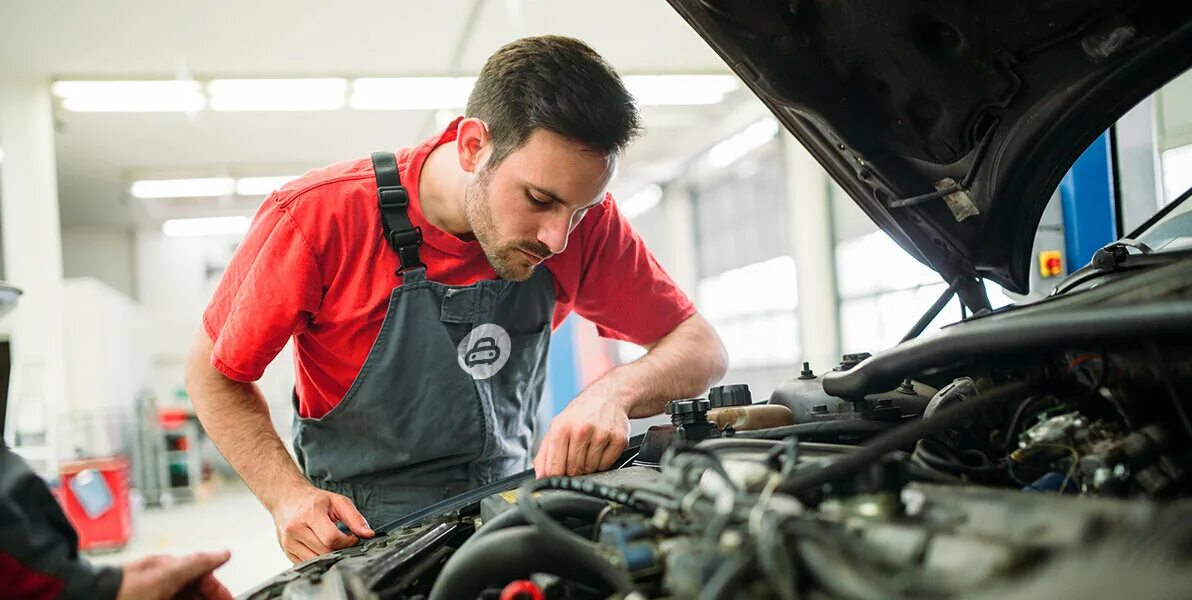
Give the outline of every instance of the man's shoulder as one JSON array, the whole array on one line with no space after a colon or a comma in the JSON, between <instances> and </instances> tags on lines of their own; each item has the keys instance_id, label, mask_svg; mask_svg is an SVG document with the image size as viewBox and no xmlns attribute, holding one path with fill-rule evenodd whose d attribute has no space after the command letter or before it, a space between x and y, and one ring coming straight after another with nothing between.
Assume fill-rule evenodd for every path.
<instances>
[{"instance_id":1,"label":"man's shoulder","mask_svg":"<svg viewBox=\"0 0 1192 600\"><path fill-rule=\"evenodd\" d=\"M271 195L272 200L282 206L315 202L325 202L336 203L360 193L374 178L371 161L367 156L338 162L323 167L311 170L299 177L288 182Z\"/></svg>"}]
</instances>

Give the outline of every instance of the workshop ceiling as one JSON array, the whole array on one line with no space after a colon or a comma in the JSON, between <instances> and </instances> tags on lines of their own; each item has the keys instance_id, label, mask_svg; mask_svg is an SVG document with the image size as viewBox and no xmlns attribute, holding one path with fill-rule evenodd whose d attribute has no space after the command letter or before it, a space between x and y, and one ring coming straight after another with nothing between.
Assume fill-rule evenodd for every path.
<instances>
[{"instance_id":1,"label":"workshop ceiling","mask_svg":"<svg viewBox=\"0 0 1192 600\"><path fill-rule=\"evenodd\" d=\"M320 0L195 1L127 0L119 3L58 0L11 0L0 3L0 74L6 78L44 83L66 79L169 79L434 76L475 75L486 57L503 43L525 35L553 33L577 36L591 44L624 74L730 73L723 63L663 0L435 0L363 0L330 3ZM249 213L260 198L174 202L167 211L129 196L127 183L139 177L289 175L334 161L413 144L437 128L435 110L290 112L80 113L55 108L59 189L63 227L156 227L164 217ZM740 89L717 105L648 107L644 111L648 133L627 155L614 191L628 193L650 182L684 159L714 143L719 128L709 127L754 98Z\"/></svg>"}]
</instances>

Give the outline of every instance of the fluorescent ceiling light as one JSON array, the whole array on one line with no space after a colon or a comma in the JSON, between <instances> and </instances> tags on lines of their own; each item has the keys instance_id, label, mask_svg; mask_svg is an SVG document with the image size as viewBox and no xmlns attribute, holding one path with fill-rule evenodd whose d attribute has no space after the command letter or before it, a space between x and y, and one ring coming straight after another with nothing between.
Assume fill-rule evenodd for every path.
<instances>
[{"instance_id":1,"label":"fluorescent ceiling light","mask_svg":"<svg viewBox=\"0 0 1192 600\"><path fill-rule=\"evenodd\" d=\"M740 132L713 146L706 154L706 160L713 167L719 168L727 166L746 156L751 152L763 146L775 137L779 130L778 121L772 117L766 117L750 125Z\"/></svg>"},{"instance_id":2,"label":"fluorescent ceiling light","mask_svg":"<svg viewBox=\"0 0 1192 600\"><path fill-rule=\"evenodd\" d=\"M475 81L476 77L405 77L403 78L367 78L355 80L350 103L353 109L368 110L426 110L464 108Z\"/></svg>"},{"instance_id":3,"label":"fluorescent ceiling light","mask_svg":"<svg viewBox=\"0 0 1192 600\"><path fill-rule=\"evenodd\" d=\"M658 205L663 196L663 190L658 184L651 184L633 194L618 204L621 213L628 219L632 219L648 211Z\"/></svg>"},{"instance_id":4,"label":"fluorescent ceiling light","mask_svg":"<svg viewBox=\"0 0 1192 600\"><path fill-rule=\"evenodd\" d=\"M205 197L219 197L230 195L235 189L235 182L230 178L202 178L199 179L141 180L133 183L130 189L131 194L137 198L182 198Z\"/></svg>"},{"instance_id":5,"label":"fluorescent ceiling light","mask_svg":"<svg viewBox=\"0 0 1192 600\"><path fill-rule=\"evenodd\" d=\"M290 181L297 178L297 176L279 176L275 177L259 177L243 178L237 179L235 184L236 194L243 196L249 196L268 195Z\"/></svg>"},{"instance_id":6,"label":"fluorescent ceiling light","mask_svg":"<svg viewBox=\"0 0 1192 600\"><path fill-rule=\"evenodd\" d=\"M208 83L211 107L215 111L304 111L337 110L343 107L346 101L347 80L337 78L321 78L317 79L218 79Z\"/></svg>"},{"instance_id":7,"label":"fluorescent ceiling light","mask_svg":"<svg viewBox=\"0 0 1192 600\"><path fill-rule=\"evenodd\" d=\"M232 217L195 218L185 219L172 219L164 222L162 227L163 235L173 237L220 235L239 235L245 233L249 228L250 220L242 215Z\"/></svg>"},{"instance_id":8,"label":"fluorescent ceiling light","mask_svg":"<svg viewBox=\"0 0 1192 600\"><path fill-rule=\"evenodd\" d=\"M701 105L720 103L728 93L736 89L738 85L736 78L729 75L642 75L638 76L625 76L623 80L628 90L637 100L640 105Z\"/></svg>"},{"instance_id":9,"label":"fluorescent ceiling light","mask_svg":"<svg viewBox=\"0 0 1192 600\"><path fill-rule=\"evenodd\" d=\"M192 112L202 109L206 103L199 82L179 80L162 80L158 81L57 81L51 87L53 95L61 99L63 109L75 112Z\"/></svg>"},{"instance_id":10,"label":"fluorescent ceiling light","mask_svg":"<svg viewBox=\"0 0 1192 600\"><path fill-rule=\"evenodd\" d=\"M0 164L4 163L3 162L4 157L4 153L2 148L0 148Z\"/></svg>"}]
</instances>

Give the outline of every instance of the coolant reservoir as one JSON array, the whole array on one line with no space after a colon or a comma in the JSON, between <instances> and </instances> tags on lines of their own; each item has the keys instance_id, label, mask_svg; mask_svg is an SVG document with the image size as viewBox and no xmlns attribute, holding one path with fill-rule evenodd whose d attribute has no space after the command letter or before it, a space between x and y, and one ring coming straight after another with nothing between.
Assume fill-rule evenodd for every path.
<instances>
[{"instance_id":1,"label":"coolant reservoir","mask_svg":"<svg viewBox=\"0 0 1192 600\"><path fill-rule=\"evenodd\" d=\"M765 404L752 405L752 397L748 386L743 384L716 386L709 391L708 399L710 407L707 418L723 431L730 427L738 431L763 429L794 424L794 415L786 406Z\"/></svg>"}]
</instances>

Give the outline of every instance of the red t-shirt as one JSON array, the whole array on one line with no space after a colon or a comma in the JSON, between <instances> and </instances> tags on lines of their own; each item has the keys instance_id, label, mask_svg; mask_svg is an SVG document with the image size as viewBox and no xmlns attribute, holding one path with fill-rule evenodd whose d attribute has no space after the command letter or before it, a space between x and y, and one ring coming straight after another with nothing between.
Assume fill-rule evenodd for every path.
<instances>
[{"instance_id":1,"label":"red t-shirt","mask_svg":"<svg viewBox=\"0 0 1192 600\"><path fill-rule=\"evenodd\" d=\"M370 157L313 170L267 197L227 268L203 318L205 329L214 343L212 365L232 380L255 382L292 335L300 413L304 417L322 417L343 398L361 368L385 318L391 290L402 281L393 274L400 261L384 239L377 202L377 189ZM572 310L596 324L602 336L640 344L653 343L695 312L693 304L664 271L608 195L604 202L591 209L572 233L566 250L542 263L553 275L556 298L553 325L557 327ZM414 225L422 227L424 243L419 250L430 280L450 285L464 285L497 278L477 242L462 240L429 224L421 213L417 186L422 165L435 146L456 140L458 120L418 146L397 152L398 167L410 197L409 216Z\"/></svg>"}]
</instances>

